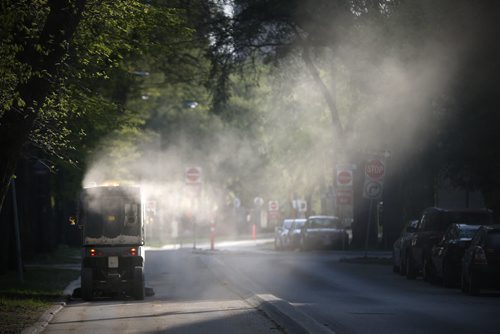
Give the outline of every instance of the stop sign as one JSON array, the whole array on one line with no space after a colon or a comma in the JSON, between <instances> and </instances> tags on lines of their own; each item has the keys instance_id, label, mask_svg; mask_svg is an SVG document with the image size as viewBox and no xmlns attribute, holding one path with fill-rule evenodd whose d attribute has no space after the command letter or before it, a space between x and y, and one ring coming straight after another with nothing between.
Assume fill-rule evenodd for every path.
<instances>
[{"instance_id":1,"label":"stop sign","mask_svg":"<svg viewBox=\"0 0 500 334\"><path fill-rule=\"evenodd\" d=\"M341 170L343 171L338 171L337 176L337 182L339 186L348 186L352 185L352 171L350 170Z\"/></svg>"},{"instance_id":2,"label":"stop sign","mask_svg":"<svg viewBox=\"0 0 500 334\"><path fill-rule=\"evenodd\" d=\"M201 178L202 172L200 167L188 167L185 172L185 179L186 183L191 184L195 183L199 183L201 182Z\"/></svg>"},{"instance_id":3,"label":"stop sign","mask_svg":"<svg viewBox=\"0 0 500 334\"><path fill-rule=\"evenodd\" d=\"M378 180L382 178L384 176L385 172L385 168L384 164L381 160L377 159L373 159L368 161L365 167L365 175L374 180Z\"/></svg>"}]
</instances>

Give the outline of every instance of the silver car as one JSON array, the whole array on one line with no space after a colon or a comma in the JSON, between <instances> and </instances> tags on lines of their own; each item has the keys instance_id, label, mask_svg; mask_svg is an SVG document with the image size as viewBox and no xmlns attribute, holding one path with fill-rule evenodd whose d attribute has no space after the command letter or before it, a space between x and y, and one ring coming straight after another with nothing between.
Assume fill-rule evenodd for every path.
<instances>
[{"instance_id":1,"label":"silver car","mask_svg":"<svg viewBox=\"0 0 500 334\"><path fill-rule=\"evenodd\" d=\"M341 221L337 216L310 216L307 220L301 231L300 242L299 246L302 251L314 248L334 248L343 249L347 247L348 243L348 234L342 226Z\"/></svg>"},{"instance_id":2,"label":"silver car","mask_svg":"<svg viewBox=\"0 0 500 334\"><path fill-rule=\"evenodd\" d=\"M285 239L286 241L286 248L290 250L294 250L298 248L299 248L302 228L305 225L306 219L294 219L290 229Z\"/></svg>"},{"instance_id":3,"label":"silver car","mask_svg":"<svg viewBox=\"0 0 500 334\"><path fill-rule=\"evenodd\" d=\"M274 246L275 250L284 250L286 247L286 238L287 236L293 221L293 219L284 219L280 226L275 227Z\"/></svg>"}]
</instances>

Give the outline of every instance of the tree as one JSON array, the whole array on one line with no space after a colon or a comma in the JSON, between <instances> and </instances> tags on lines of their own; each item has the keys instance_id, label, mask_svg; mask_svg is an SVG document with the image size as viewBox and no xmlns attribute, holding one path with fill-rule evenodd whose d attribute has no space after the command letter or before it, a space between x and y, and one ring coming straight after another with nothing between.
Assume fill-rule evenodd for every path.
<instances>
[{"instance_id":1,"label":"tree","mask_svg":"<svg viewBox=\"0 0 500 334\"><path fill-rule=\"evenodd\" d=\"M35 145L54 157L76 164L84 160L85 152L81 150L75 151L75 146L85 143L81 139L87 135L86 149L93 148L88 139L95 143L103 136L127 124L134 127L141 126L147 116L142 110L133 117L134 111L124 109L131 91L139 87L143 81L133 75L141 66L152 66L165 71L168 80L175 76L182 77L193 58L183 58L192 47L192 28L186 25L185 12L178 8L144 4L139 1L28 1L20 2L4 1L2 13L2 50L3 54L1 68L5 78L1 99L0 124L1 129L0 142L2 161L0 168L0 209L17 161L26 145ZM178 72L171 70L173 61L187 66L173 66Z\"/></svg>"},{"instance_id":2,"label":"tree","mask_svg":"<svg viewBox=\"0 0 500 334\"><path fill-rule=\"evenodd\" d=\"M493 90L496 85L494 60L499 53L491 41L498 12L498 5L490 1L481 4L464 1L311 1L278 1L244 0L236 1L235 14L229 29L232 33L235 59L242 59L254 55L281 66L286 58L301 57L303 61L302 67L315 79L316 86L323 94L325 104L330 111L335 143L345 143L351 159L357 156L357 165L362 165L364 152L385 148L392 150L393 156L389 169L402 170L413 164L422 167L416 176L421 185L412 184L403 173L391 173L392 199L386 203L386 213L397 226L405 207L422 206L434 203L436 182L444 173L464 187L481 184L485 194L491 199L496 182L496 153L484 149L497 141L495 131L497 119L492 111L495 107ZM400 190L424 188L417 197L414 192L408 200L412 205L401 201ZM479 156L489 160L480 163ZM475 132L479 128L488 131ZM411 183L411 187L400 186ZM391 208L398 208L390 214Z\"/></svg>"},{"instance_id":3,"label":"tree","mask_svg":"<svg viewBox=\"0 0 500 334\"><path fill-rule=\"evenodd\" d=\"M0 117L0 149L1 163L0 212L11 177L20 158L33 157L43 161L57 177L50 177L49 183L54 184L44 196L53 199L59 226L65 224L68 216L75 208L75 199L89 159L104 138L110 138L121 147L128 150L147 136L147 132L143 130L150 111L143 108L130 108L129 101L142 97L137 92L144 83L144 78L138 75L149 67L165 73L166 81L171 82L187 79L183 74L195 73L196 58L188 54L203 43L193 36L193 28L187 24L187 14L183 9L166 6L154 6L138 1L2 1L1 22L2 58L0 62L0 70L3 75ZM28 235L35 221L28 207L24 212L27 237L35 239L38 235ZM27 181L22 168L18 173ZM9 233L1 233L4 242ZM2 222L2 232L9 226ZM55 234L51 238L56 241L60 236ZM22 202L30 202L25 195ZM24 189L29 192L31 184Z\"/></svg>"},{"instance_id":4,"label":"tree","mask_svg":"<svg viewBox=\"0 0 500 334\"><path fill-rule=\"evenodd\" d=\"M46 6L41 5L37 2L23 2L18 5L14 2L3 2L4 14L8 19L9 29L3 40L9 50L14 54L6 58L11 62L6 64L9 70L19 66L22 72L15 78L11 71L9 78L13 85L6 90L6 95L2 96L3 102L0 123L0 159L2 163L0 167L0 209L5 198L11 178L23 146L26 142L42 109L47 106L47 98L53 93L54 83L58 81L61 66L67 54L67 46L71 41L80 22L86 1L82 0L75 1L48 1ZM17 16L22 18L21 24L16 21ZM45 20L39 21L45 15Z\"/></svg>"}]
</instances>

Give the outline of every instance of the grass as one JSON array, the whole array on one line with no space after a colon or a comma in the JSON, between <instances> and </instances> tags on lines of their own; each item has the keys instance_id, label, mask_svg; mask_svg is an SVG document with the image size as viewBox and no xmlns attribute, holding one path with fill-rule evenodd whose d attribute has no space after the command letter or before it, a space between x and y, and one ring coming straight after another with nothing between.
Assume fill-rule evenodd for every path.
<instances>
[{"instance_id":1,"label":"grass","mask_svg":"<svg viewBox=\"0 0 500 334\"><path fill-rule=\"evenodd\" d=\"M65 245L60 245L56 252L49 253L45 253L36 255L29 263L34 264L52 265L55 264L69 264L73 263L75 264L79 264L81 260L81 248L69 247Z\"/></svg>"},{"instance_id":2,"label":"grass","mask_svg":"<svg viewBox=\"0 0 500 334\"><path fill-rule=\"evenodd\" d=\"M17 333L36 322L46 309L54 303L62 300L62 294L66 286L72 281L78 278L80 273L74 270L57 268L57 264L79 263L79 249L66 248L59 249L54 253L37 256L33 261L34 263L47 266L26 267L24 273L24 282L20 282L17 277L17 273L12 271L4 275L0 275L0 333Z\"/></svg>"}]
</instances>

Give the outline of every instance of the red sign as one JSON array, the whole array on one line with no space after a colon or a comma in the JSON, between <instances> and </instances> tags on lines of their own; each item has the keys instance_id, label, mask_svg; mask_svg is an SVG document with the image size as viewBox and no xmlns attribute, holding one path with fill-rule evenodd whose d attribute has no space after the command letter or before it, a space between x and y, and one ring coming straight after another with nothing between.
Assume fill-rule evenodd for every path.
<instances>
[{"instance_id":1,"label":"red sign","mask_svg":"<svg viewBox=\"0 0 500 334\"><path fill-rule=\"evenodd\" d=\"M200 183L201 181L202 172L200 167L190 167L186 169L185 174L185 180L187 184L191 184Z\"/></svg>"},{"instance_id":2,"label":"red sign","mask_svg":"<svg viewBox=\"0 0 500 334\"><path fill-rule=\"evenodd\" d=\"M279 209L279 205L278 201L269 201L268 206L269 211L278 211Z\"/></svg>"},{"instance_id":3,"label":"red sign","mask_svg":"<svg viewBox=\"0 0 500 334\"><path fill-rule=\"evenodd\" d=\"M337 190L337 192L336 201L338 205L352 205L353 199L353 194L352 190Z\"/></svg>"},{"instance_id":4,"label":"red sign","mask_svg":"<svg viewBox=\"0 0 500 334\"><path fill-rule=\"evenodd\" d=\"M348 170L342 170L337 173L337 182L339 186L351 186L352 184L352 171Z\"/></svg>"},{"instance_id":5,"label":"red sign","mask_svg":"<svg viewBox=\"0 0 500 334\"><path fill-rule=\"evenodd\" d=\"M269 212L268 213L268 220L270 220L274 221L279 220L280 216L280 213L277 211L271 211Z\"/></svg>"},{"instance_id":6,"label":"red sign","mask_svg":"<svg viewBox=\"0 0 500 334\"><path fill-rule=\"evenodd\" d=\"M378 180L382 178L384 176L385 172L385 168L384 164L381 160L377 159L373 159L368 161L365 167L365 175L374 180Z\"/></svg>"}]
</instances>

